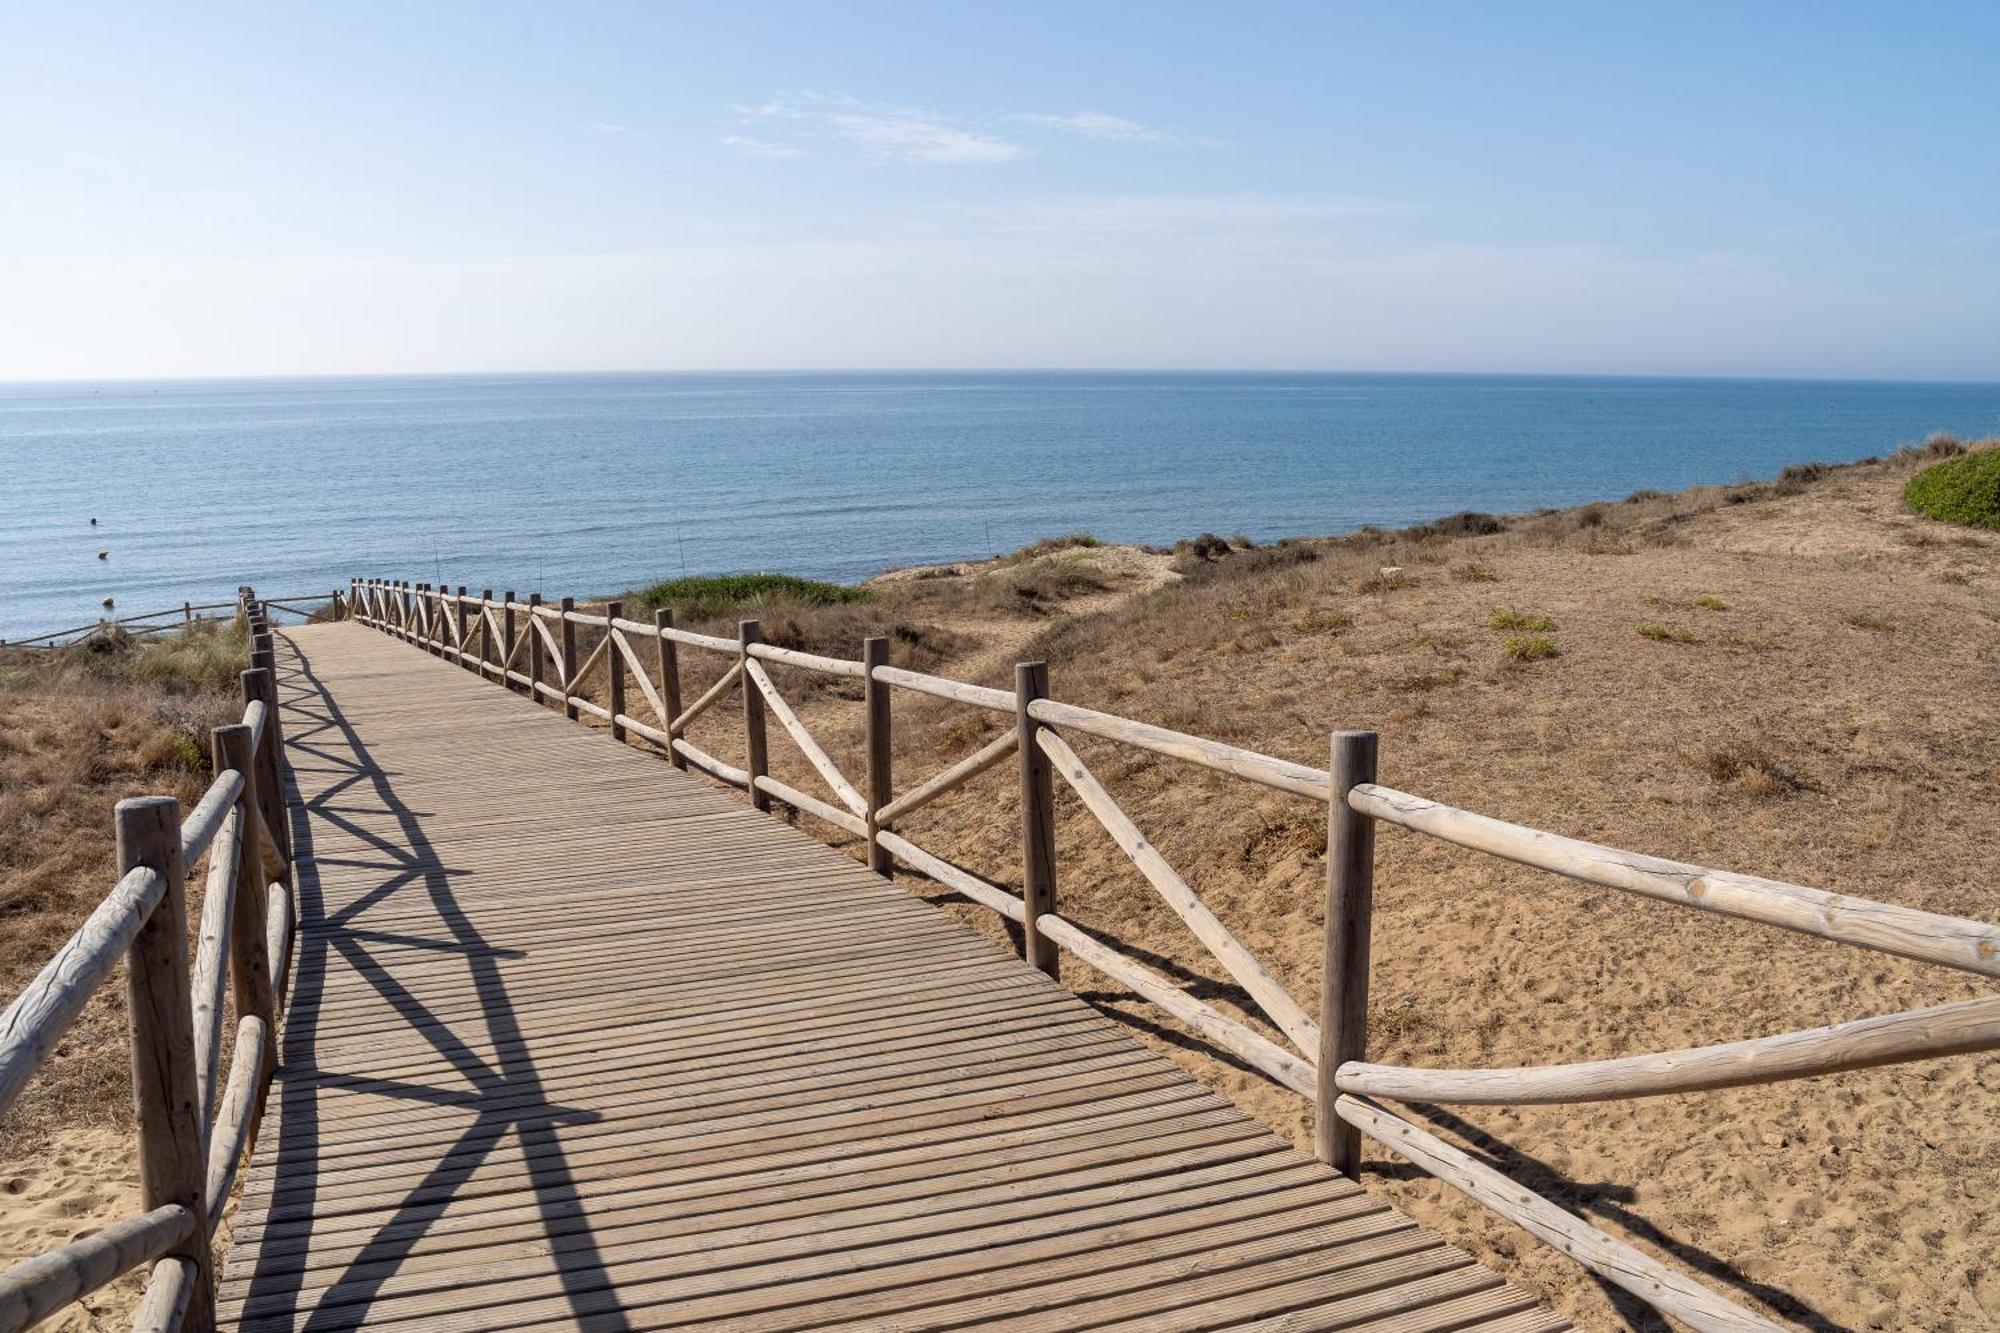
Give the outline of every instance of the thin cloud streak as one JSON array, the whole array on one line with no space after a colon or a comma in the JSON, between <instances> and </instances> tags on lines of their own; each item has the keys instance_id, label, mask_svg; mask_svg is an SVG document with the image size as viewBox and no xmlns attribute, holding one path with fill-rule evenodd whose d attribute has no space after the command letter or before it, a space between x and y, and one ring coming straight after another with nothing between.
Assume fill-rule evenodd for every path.
<instances>
[{"instance_id":1,"label":"thin cloud streak","mask_svg":"<svg viewBox=\"0 0 2000 1333\"><path fill-rule=\"evenodd\" d=\"M780 96L762 104L736 107L740 126L759 133L732 136L724 141L732 146L767 156L799 156L804 152L799 141L830 141L845 145L871 161L937 165L975 165L1005 163L1020 157L1023 151L1019 145L924 109L865 102L844 94L808 93L792 97ZM798 151L785 155L767 150L784 142ZM766 137L775 134L790 136L783 140Z\"/></svg>"}]
</instances>

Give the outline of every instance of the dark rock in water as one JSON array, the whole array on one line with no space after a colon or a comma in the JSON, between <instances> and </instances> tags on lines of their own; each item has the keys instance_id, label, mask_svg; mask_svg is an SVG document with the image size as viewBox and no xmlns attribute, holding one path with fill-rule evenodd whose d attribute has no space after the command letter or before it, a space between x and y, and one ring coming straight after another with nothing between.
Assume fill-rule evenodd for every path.
<instances>
[{"instance_id":1,"label":"dark rock in water","mask_svg":"<svg viewBox=\"0 0 2000 1333\"><path fill-rule=\"evenodd\" d=\"M108 560L108 550L99 550L97 558L101 560Z\"/></svg>"},{"instance_id":2,"label":"dark rock in water","mask_svg":"<svg viewBox=\"0 0 2000 1333\"><path fill-rule=\"evenodd\" d=\"M109 608L114 606L116 600L112 597L106 597L102 602L102 606Z\"/></svg>"}]
</instances>

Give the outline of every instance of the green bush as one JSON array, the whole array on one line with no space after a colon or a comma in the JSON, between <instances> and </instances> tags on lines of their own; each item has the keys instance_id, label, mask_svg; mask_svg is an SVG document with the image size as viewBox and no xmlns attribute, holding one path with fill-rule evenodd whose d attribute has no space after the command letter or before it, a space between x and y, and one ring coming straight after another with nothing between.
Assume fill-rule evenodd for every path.
<instances>
[{"instance_id":1,"label":"green bush","mask_svg":"<svg viewBox=\"0 0 2000 1333\"><path fill-rule=\"evenodd\" d=\"M1492 613L1487 622L1491 629L1506 631L1548 632L1557 628L1552 618L1510 610L1497 610Z\"/></svg>"},{"instance_id":2,"label":"green bush","mask_svg":"<svg viewBox=\"0 0 2000 1333\"><path fill-rule=\"evenodd\" d=\"M1560 649L1554 638L1538 635L1518 635L1507 638L1502 647L1503 657L1510 661L1527 662L1551 659L1560 655Z\"/></svg>"},{"instance_id":3,"label":"green bush","mask_svg":"<svg viewBox=\"0 0 2000 1333\"><path fill-rule=\"evenodd\" d=\"M1931 466L1912 477L1904 489L1904 499L1913 510L1941 521L2000 530L2000 448L1989 448Z\"/></svg>"},{"instance_id":4,"label":"green bush","mask_svg":"<svg viewBox=\"0 0 2000 1333\"><path fill-rule=\"evenodd\" d=\"M758 573L687 577L662 582L627 595L627 617L649 615L656 607L671 606L678 617L692 621L709 618L751 605L769 605L818 607L872 601L873 593L866 588L822 582L790 575Z\"/></svg>"}]
</instances>

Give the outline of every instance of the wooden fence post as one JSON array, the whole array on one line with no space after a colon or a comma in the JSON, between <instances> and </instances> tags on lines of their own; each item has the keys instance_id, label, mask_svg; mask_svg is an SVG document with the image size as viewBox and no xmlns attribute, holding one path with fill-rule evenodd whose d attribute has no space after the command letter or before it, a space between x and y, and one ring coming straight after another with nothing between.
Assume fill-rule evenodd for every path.
<instances>
[{"instance_id":1,"label":"wooden fence post","mask_svg":"<svg viewBox=\"0 0 2000 1333\"><path fill-rule=\"evenodd\" d=\"M468 591L466 585L458 585L456 599L458 629L454 645L456 662L464 669L475 669L467 665L467 648L471 641L471 631L467 617Z\"/></svg>"},{"instance_id":2,"label":"wooden fence post","mask_svg":"<svg viewBox=\"0 0 2000 1333\"><path fill-rule=\"evenodd\" d=\"M524 631L528 639L526 650L528 655L530 684L528 688L530 700L540 706L542 699L541 685L543 672L544 651L541 641L538 610L541 604L541 594L537 592L528 595L528 610L524 624Z\"/></svg>"},{"instance_id":3,"label":"wooden fence post","mask_svg":"<svg viewBox=\"0 0 2000 1333\"><path fill-rule=\"evenodd\" d=\"M507 673L513 669L509 664L512 658L516 632L515 590L505 590L503 599L502 624L504 642L502 646L500 680L504 687L514 692L519 688Z\"/></svg>"},{"instance_id":4,"label":"wooden fence post","mask_svg":"<svg viewBox=\"0 0 2000 1333\"><path fill-rule=\"evenodd\" d=\"M492 650L493 646L488 604L492 601L492 589L488 588L482 591L479 612L479 674L484 678L489 674L486 668L492 663Z\"/></svg>"},{"instance_id":5,"label":"wooden fence post","mask_svg":"<svg viewBox=\"0 0 2000 1333\"><path fill-rule=\"evenodd\" d=\"M1375 732L1345 731L1332 735L1320 1045L1318 1054L1315 1147L1318 1158L1351 1178L1359 1174L1360 1132L1335 1115L1336 1075L1341 1062L1365 1059L1370 955L1374 846L1373 820L1350 809L1347 796L1354 786L1376 780L1378 738Z\"/></svg>"},{"instance_id":6,"label":"wooden fence post","mask_svg":"<svg viewBox=\"0 0 2000 1333\"><path fill-rule=\"evenodd\" d=\"M183 609L184 619L184 624L192 625L194 620L192 605L190 601L184 601Z\"/></svg>"},{"instance_id":7,"label":"wooden fence post","mask_svg":"<svg viewBox=\"0 0 2000 1333\"><path fill-rule=\"evenodd\" d=\"M171 797L137 797L119 801L114 815L120 873L142 864L158 871L166 878L166 893L136 935L128 951L127 984L143 1210L174 1204L187 1208L195 1220L191 1233L168 1253L194 1261L196 1273L182 1328L204 1333L214 1329L213 1270L204 1199L206 1166L205 1127L201 1122L197 1087L179 802Z\"/></svg>"},{"instance_id":8,"label":"wooden fence post","mask_svg":"<svg viewBox=\"0 0 2000 1333\"><path fill-rule=\"evenodd\" d=\"M565 716L572 720L579 718L579 711L571 700L576 695L578 683L575 678L578 661L574 623L570 619L575 604L573 596L563 596L559 604L562 618L559 622L561 635L564 706Z\"/></svg>"},{"instance_id":9,"label":"wooden fence post","mask_svg":"<svg viewBox=\"0 0 2000 1333\"><path fill-rule=\"evenodd\" d=\"M890 685L875 678L875 668L889 664L889 640L885 637L871 637L864 640L862 654L866 719L866 774L868 865L874 871L887 877L893 869L893 856L879 843L876 813L893 799L892 768L892 710Z\"/></svg>"},{"instance_id":10,"label":"wooden fence post","mask_svg":"<svg viewBox=\"0 0 2000 1333\"><path fill-rule=\"evenodd\" d=\"M1022 957L1050 977L1058 978L1059 958L1055 942L1042 938L1036 925L1039 914L1056 910L1056 878L1054 839L1053 774L1049 759L1035 739L1042 725L1030 716L1027 705L1048 695L1049 672L1045 660L1016 664L1016 694L1022 806L1022 840L1024 895Z\"/></svg>"},{"instance_id":11,"label":"wooden fence post","mask_svg":"<svg viewBox=\"0 0 2000 1333\"><path fill-rule=\"evenodd\" d=\"M255 667L239 674L243 701L262 700L265 704L265 722L262 734L255 742L254 759L257 766L257 797L266 822L286 859L290 859L288 812L282 780L282 738L273 674L264 667Z\"/></svg>"},{"instance_id":12,"label":"wooden fence post","mask_svg":"<svg viewBox=\"0 0 2000 1333\"><path fill-rule=\"evenodd\" d=\"M604 651L608 684L607 688L608 710L611 715L611 734L613 739L621 742L625 739L626 729L618 719L625 711L626 680L624 659L617 643L612 641L615 631L613 622L623 617L623 601L611 601L606 603L606 618Z\"/></svg>"},{"instance_id":13,"label":"wooden fence post","mask_svg":"<svg viewBox=\"0 0 2000 1333\"><path fill-rule=\"evenodd\" d=\"M662 720L662 729L671 733L672 721L683 711L682 689L678 665L677 645L668 636L667 631L672 628L674 619L671 606L656 608L654 619L658 636L656 642L662 697L668 716ZM669 760L674 766L685 771L688 761L676 750L670 750Z\"/></svg>"},{"instance_id":14,"label":"wooden fence post","mask_svg":"<svg viewBox=\"0 0 2000 1333\"><path fill-rule=\"evenodd\" d=\"M234 770L243 776L244 784L237 803L239 829L236 892L230 936L232 990L238 1016L257 1015L265 1020L264 1076L277 1069L276 1002L267 950L267 878L253 821L259 817L260 776L250 729L240 722L212 729L212 752L215 771ZM279 853L289 855L289 849L281 847Z\"/></svg>"},{"instance_id":15,"label":"wooden fence post","mask_svg":"<svg viewBox=\"0 0 2000 1333\"><path fill-rule=\"evenodd\" d=\"M770 796L757 788L757 779L767 775L768 761L765 700L748 672L751 645L762 641L761 626L759 620L747 619L739 622L740 665L744 668L741 683L750 797L754 808L764 812L770 808Z\"/></svg>"}]
</instances>

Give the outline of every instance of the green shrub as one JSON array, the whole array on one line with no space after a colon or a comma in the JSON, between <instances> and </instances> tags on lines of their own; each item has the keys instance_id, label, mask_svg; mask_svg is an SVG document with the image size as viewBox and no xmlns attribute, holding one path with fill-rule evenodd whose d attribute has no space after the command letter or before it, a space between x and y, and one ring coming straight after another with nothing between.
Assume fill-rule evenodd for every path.
<instances>
[{"instance_id":1,"label":"green shrub","mask_svg":"<svg viewBox=\"0 0 2000 1333\"><path fill-rule=\"evenodd\" d=\"M1502 646L1503 657L1510 661L1527 662L1550 659L1560 655L1560 648L1554 639L1546 636L1528 635L1515 635L1505 640Z\"/></svg>"},{"instance_id":2,"label":"green shrub","mask_svg":"<svg viewBox=\"0 0 2000 1333\"><path fill-rule=\"evenodd\" d=\"M1728 609L1727 605L1721 598L1711 595L1698 598L1694 603L1697 607L1713 611L1724 611Z\"/></svg>"},{"instance_id":3,"label":"green shrub","mask_svg":"<svg viewBox=\"0 0 2000 1333\"><path fill-rule=\"evenodd\" d=\"M634 618L647 617L656 607L671 606L679 618L694 620L709 618L751 605L768 605L818 607L871 601L874 593L865 588L817 581L786 574L759 573L688 577L662 582L626 595L626 616Z\"/></svg>"},{"instance_id":4,"label":"green shrub","mask_svg":"<svg viewBox=\"0 0 2000 1333\"><path fill-rule=\"evenodd\" d=\"M1509 610L1496 610L1488 619L1488 626L1493 629L1507 631L1544 632L1555 630L1556 624L1551 618Z\"/></svg>"},{"instance_id":5,"label":"green shrub","mask_svg":"<svg viewBox=\"0 0 2000 1333\"><path fill-rule=\"evenodd\" d=\"M2000 530L2000 448L1988 448L1934 465L1912 476L1904 491L1905 502L1917 512L1945 522Z\"/></svg>"},{"instance_id":6,"label":"green shrub","mask_svg":"<svg viewBox=\"0 0 2000 1333\"><path fill-rule=\"evenodd\" d=\"M1694 642L1694 635L1687 630L1654 623L1637 625L1634 630L1639 636L1653 641L1685 644Z\"/></svg>"}]
</instances>

